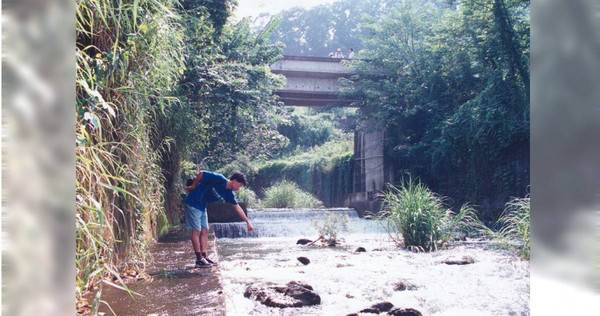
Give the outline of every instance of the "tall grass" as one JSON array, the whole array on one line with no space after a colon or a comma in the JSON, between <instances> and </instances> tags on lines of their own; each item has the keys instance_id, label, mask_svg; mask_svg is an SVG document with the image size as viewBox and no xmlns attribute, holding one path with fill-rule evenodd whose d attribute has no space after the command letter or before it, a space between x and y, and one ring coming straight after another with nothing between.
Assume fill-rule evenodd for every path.
<instances>
[{"instance_id":1,"label":"tall grass","mask_svg":"<svg viewBox=\"0 0 600 316\"><path fill-rule=\"evenodd\" d=\"M106 0L77 0L76 51L77 64L76 87L76 282L79 297L97 284L101 287L92 305L92 315L97 311L104 277L111 274L119 280L119 268L129 267L143 269L147 258L147 245L157 231L169 224L164 212L164 176L160 165L162 157L170 142L163 134L165 115L177 104L173 94L173 88L183 68L182 43L182 27L172 9L173 2L169 0L125 0L117 2ZM156 227L158 221L163 227Z\"/></svg>"},{"instance_id":2,"label":"tall grass","mask_svg":"<svg viewBox=\"0 0 600 316\"><path fill-rule=\"evenodd\" d=\"M387 190L379 196L383 199L382 210L378 213L377 218L387 231L394 242L407 248L419 251L434 251L443 245L459 231L466 231L470 227L479 225L474 209L468 205L464 205L457 213L452 212L444 202L444 198L430 191L423 183L410 179L407 181L403 181L399 187L388 185Z\"/></svg>"},{"instance_id":3,"label":"tall grass","mask_svg":"<svg viewBox=\"0 0 600 316\"><path fill-rule=\"evenodd\" d=\"M526 198L514 198L509 202L507 203L504 211L497 223L501 227L498 233L499 238L508 242L507 244L511 244L511 242L516 242L518 250L521 256L526 259L530 259L530 199L528 195Z\"/></svg>"},{"instance_id":4,"label":"tall grass","mask_svg":"<svg viewBox=\"0 0 600 316\"><path fill-rule=\"evenodd\" d=\"M266 189L264 193L265 197L262 203L263 207L272 208L322 208L324 204L315 197L299 188L297 184L293 182L285 180L283 180Z\"/></svg>"}]
</instances>

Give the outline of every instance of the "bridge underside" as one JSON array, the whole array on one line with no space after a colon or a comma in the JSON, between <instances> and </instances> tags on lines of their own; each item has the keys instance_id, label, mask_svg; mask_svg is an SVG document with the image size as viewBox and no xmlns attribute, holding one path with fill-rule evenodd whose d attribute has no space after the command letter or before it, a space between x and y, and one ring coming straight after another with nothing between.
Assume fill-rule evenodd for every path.
<instances>
[{"instance_id":1,"label":"bridge underside","mask_svg":"<svg viewBox=\"0 0 600 316\"><path fill-rule=\"evenodd\" d=\"M338 94L330 92L310 92L294 90L280 90L275 92L284 104L290 106L301 106L314 107L329 106L348 107L351 103L338 100Z\"/></svg>"}]
</instances>

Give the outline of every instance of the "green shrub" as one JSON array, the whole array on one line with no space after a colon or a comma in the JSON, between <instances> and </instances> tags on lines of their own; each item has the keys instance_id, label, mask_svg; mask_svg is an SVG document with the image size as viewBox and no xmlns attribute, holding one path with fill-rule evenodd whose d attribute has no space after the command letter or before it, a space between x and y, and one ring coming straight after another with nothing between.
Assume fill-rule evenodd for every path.
<instances>
[{"instance_id":1,"label":"green shrub","mask_svg":"<svg viewBox=\"0 0 600 316\"><path fill-rule=\"evenodd\" d=\"M435 251L444 244L459 231L468 231L468 228L481 225L476 216L472 207L463 205L457 215L444 204L444 198L430 191L424 184L411 180L403 182L399 188L390 184L387 191L381 195L383 199L382 209L376 218L383 224L390 236L397 244L401 244L410 249L421 251Z\"/></svg>"},{"instance_id":2,"label":"green shrub","mask_svg":"<svg viewBox=\"0 0 600 316\"><path fill-rule=\"evenodd\" d=\"M524 198L515 198L506 204L504 212L497 222L500 226L499 235L501 239L509 241L516 241L518 244L519 251L522 257L528 259L530 258L530 199L528 196Z\"/></svg>"},{"instance_id":3,"label":"green shrub","mask_svg":"<svg viewBox=\"0 0 600 316\"><path fill-rule=\"evenodd\" d=\"M319 237L318 240L330 246L334 246L339 244L339 240L338 236L340 232L347 232L349 219L347 215L343 214L337 214L333 212L329 212L326 216L325 214L316 219L311 220L312 225L316 228L319 233Z\"/></svg>"},{"instance_id":4,"label":"green shrub","mask_svg":"<svg viewBox=\"0 0 600 316\"><path fill-rule=\"evenodd\" d=\"M323 203L315 197L299 188L297 184L293 182L285 180L283 180L265 190L265 198L263 201L263 206L269 208L323 208Z\"/></svg>"},{"instance_id":5,"label":"green shrub","mask_svg":"<svg viewBox=\"0 0 600 316\"><path fill-rule=\"evenodd\" d=\"M246 187L242 187L240 190L235 193L238 203L240 203L244 204L249 208L256 208L260 207L260 201L257 197L255 193L252 189Z\"/></svg>"}]
</instances>

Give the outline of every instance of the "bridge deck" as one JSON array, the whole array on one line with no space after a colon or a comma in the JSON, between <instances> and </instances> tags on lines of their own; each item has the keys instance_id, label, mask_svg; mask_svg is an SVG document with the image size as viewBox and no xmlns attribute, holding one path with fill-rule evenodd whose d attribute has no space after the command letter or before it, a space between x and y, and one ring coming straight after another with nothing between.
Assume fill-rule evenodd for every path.
<instances>
[{"instance_id":1,"label":"bridge deck","mask_svg":"<svg viewBox=\"0 0 600 316\"><path fill-rule=\"evenodd\" d=\"M338 97L340 89L338 79L344 77L349 77L351 73L341 61L345 59L322 57L294 56L284 56L284 58L271 66L271 72L284 75L287 80L285 87L275 92L277 93L285 104L295 106L324 106L328 105L339 106L349 106L350 102L341 100Z\"/></svg>"}]
</instances>

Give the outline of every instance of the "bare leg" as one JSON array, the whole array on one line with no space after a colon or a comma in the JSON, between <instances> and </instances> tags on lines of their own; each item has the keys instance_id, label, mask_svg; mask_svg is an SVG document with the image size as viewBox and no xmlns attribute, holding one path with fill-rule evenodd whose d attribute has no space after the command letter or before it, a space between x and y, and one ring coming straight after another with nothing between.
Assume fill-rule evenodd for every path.
<instances>
[{"instance_id":1,"label":"bare leg","mask_svg":"<svg viewBox=\"0 0 600 316\"><path fill-rule=\"evenodd\" d=\"M206 229L202 229L201 232L200 236L200 240L201 252L205 253L207 252L208 238L208 230Z\"/></svg>"},{"instance_id":2,"label":"bare leg","mask_svg":"<svg viewBox=\"0 0 600 316\"><path fill-rule=\"evenodd\" d=\"M192 234L191 239L194 251L195 252L201 252L201 244L200 240L201 232L200 230L192 230Z\"/></svg>"}]
</instances>

